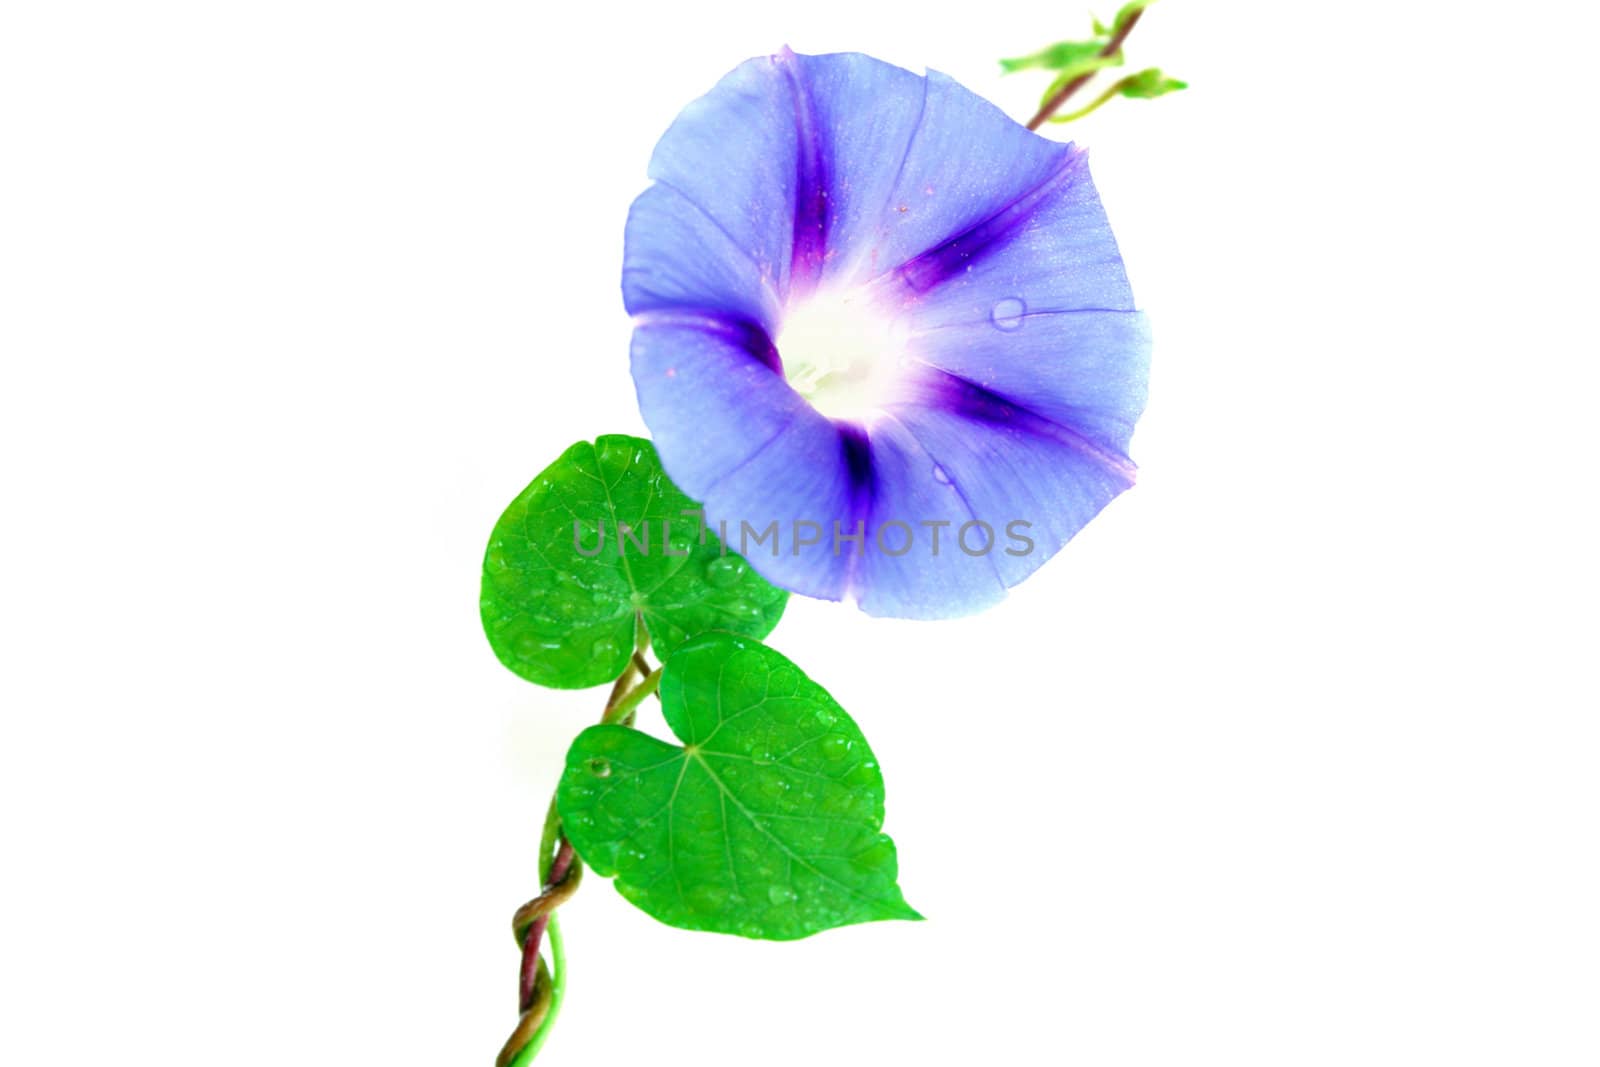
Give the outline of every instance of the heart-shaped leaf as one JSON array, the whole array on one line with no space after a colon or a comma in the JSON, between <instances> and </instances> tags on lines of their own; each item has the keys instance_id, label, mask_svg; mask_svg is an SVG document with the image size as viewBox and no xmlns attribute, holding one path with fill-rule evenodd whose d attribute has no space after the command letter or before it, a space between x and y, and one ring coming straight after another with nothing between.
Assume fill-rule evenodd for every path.
<instances>
[{"instance_id":1,"label":"heart-shaped leaf","mask_svg":"<svg viewBox=\"0 0 1600 1067\"><path fill-rule=\"evenodd\" d=\"M698 507L671 483L649 441L625 435L608 435L572 446L517 497L496 524L485 556L481 600L482 623L494 652L507 667L532 682L558 688L581 688L609 682L620 675L635 647L636 627L642 624L657 655L665 657L688 637L714 628L759 638L770 632L782 614L788 594L768 584L739 557L728 553L697 516Z\"/></svg>"},{"instance_id":2,"label":"heart-shaped leaf","mask_svg":"<svg viewBox=\"0 0 1600 1067\"><path fill-rule=\"evenodd\" d=\"M894 842L881 832L885 788L876 761L860 730L829 694L780 654L754 641L714 632L689 640L667 661L661 681L662 711L681 747L622 726L591 726L573 743L556 797L565 833L585 861L602 876L613 876L622 895L655 918L676 927L776 940L797 939L833 927L874 920L921 918L901 897Z\"/></svg>"}]
</instances>

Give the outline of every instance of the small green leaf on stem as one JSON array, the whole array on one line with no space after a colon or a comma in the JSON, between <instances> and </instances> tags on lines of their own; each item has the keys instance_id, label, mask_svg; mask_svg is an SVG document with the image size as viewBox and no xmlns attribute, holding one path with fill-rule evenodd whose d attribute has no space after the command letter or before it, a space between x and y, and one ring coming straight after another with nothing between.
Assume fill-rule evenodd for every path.
<instances>
[{"instance_id":1,"label":"small green leaf on stem","mask_svg":"<svg viewBox=\"0 0 1600 1067\"><path fill-rule=\"evenodd\" d=\"M1187 83L1164 75L1158 68L1148 68L1119 80L1084 107L1072 112L1051 117L1050 121L1054 123L1064 123L1077 120L1093 112L1110 100L1119 96L1137 99L1150 99L1187 88Z\"/></svg>"},{"instance_id":2,"label":"small green leaf on stem","mask_svg":"<svg viewBox=\"0 0 1600 1067\"><path fill-rule=\"evenodd\" d=\"M1152 99L1171 92L1182 90L1188 87L1186 82L1165 76L1158 68L1149 68L1118 80L1116 86L1121 95L1129 98Z\"/></svg>"},{"instance_id":3,"label":"small green leaf on stem","mask_svg":"<svg viewBox=\"0 0 1600 1067\"><path fill-rule=\"evenodd\" d=\"M1113 36L1120 31L1139 13L1156 1L1154 0L1130 0L1115 15L1110 26L1105 26L1096 18L1094 22L1095 32Z\"/></svg>"},{"instance_id":4,"label":"small green leaf on stem","mask_svg":"<svg viewBox=\"0 0 1600 1067\"><path fill-rule=\"evenodd\" d=\"M1000 60L1003 74L1030 69L1062 70L1096 58L1109 40L1106 36L1101 36L1094 40L1084 41L1062 41L1027 56Z\"/></svg>"},{"instance_id":5,"label":"small green leaf on stem","mask_svg":"<svg viewBox=\"0 0 1600 1067\"><path fill-rule=\"evenodd\" d=\"M1124 61L1124 54L1120 50L1110 55L1096 55L1063 69L1053 80L1041 95L1041 106L1047 104L1056 93L1069 83L1099 70L1122 65Z\"/></svg>"}]
</instances>

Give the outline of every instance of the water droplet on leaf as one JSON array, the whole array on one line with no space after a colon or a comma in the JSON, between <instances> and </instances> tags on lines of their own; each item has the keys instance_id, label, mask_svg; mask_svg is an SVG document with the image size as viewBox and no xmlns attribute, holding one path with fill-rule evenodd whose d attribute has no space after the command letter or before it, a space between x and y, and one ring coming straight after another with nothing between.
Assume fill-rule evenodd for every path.
<instances>
[{"instance_id":1,"label":"water droplet on leaf","mask_svg":"<svg viewBox=\"0 0 1600 1067\"><path fill-rule=\"evenodd\" d=\"M702 913L714 913L720 910L727 901L729 895L728 890L720 886L708 884L701 884L690 889L685 896L685 902L692 910Z\"/></svg>"},{"instance_id":2,"label":"water droplet on leaf","mask_svg":"<svg viewBox=\"0 0 1600 1067\"><path fill-rule=\"evenodd\" d=\"M721 588L727 588L737 583L743 576L747 568L746 563L738 557L724 556L712 560L706 567L706 579L711 585Z\"/></svg>"}]
</instances>

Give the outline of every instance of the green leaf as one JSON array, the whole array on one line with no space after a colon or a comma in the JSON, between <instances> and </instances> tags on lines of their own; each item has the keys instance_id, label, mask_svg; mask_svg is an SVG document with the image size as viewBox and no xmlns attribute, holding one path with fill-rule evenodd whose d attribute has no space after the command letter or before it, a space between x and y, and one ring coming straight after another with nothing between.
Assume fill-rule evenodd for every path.
<instances>
[{"instance_id":1,"label":"green leaf","mask_svg":"<svg viewBox=\"0 0 1600 1067\"><path fill-rule=\"evenodd\" d=\"M1171 92L1182 90L1188 87L1186 82L1167 77L1157 68L1148 68L1119 80L1116 87L1118 92L1124 97L1141 99L1152 99Z\"/></svg>"},{"instance_id":2,"label":"green leaf","mask_svg":"<svg viewBox=\"0 0 1600 1067\"><path fill-rule=\"evenodd\" d=\"M1056 88L1075 77L1100 68L1092 63L1117 34L1121 32L1134 15L1151 5L1156 0L1131 0L1118 11L1109 25L1092 16L1093 39L1083 41L1061 41L1029 55L1000 60L1003 74L1030 69L1041 69L1070 72L1057 80Z\"/></svg>"},{"instance_id":3,"label":"green leaf","mask_svg":"<svg viewBox=\"0 0 1600 1067\"><path fill-rule=\"evenodd\" d=\"M1077 65L1096 58L1108 42L1104 36L1091 41L1061 41L1028 56L1000 60L1003 74L1029 69L1059 70Z\"/></svg>"},{"instance_id":4,"label":"green leaf","mask_svg":"<svg viewBox=\"0 0 1600 1067\"><path fill-rule=\"evenodd\" d=\"M829 928L873 920L921 918L900 895L895 845L881 830L885 789L875 758L857 726L829 695L783 656L756 642L725 634L705 634L686 643L667 661L661 683L662 711L681 748L624 726L592 726L574 740L556 796L564 831L584 861L602 876L614 876L619 893L656 919L680 928L775 940L798 939Z\"/></svg>"},{"instance_id":5,"label":"green leaf","mask_svg":"<svg viewBox=\"0 0 1600 1067\"><path fill-rule=\"evenodd\" d=\"M1088 105L1073 112L1052 116L1050 121L1057 124L1071 122L1090 114L1109 101L1119 96L1132 98L1149 99L1187 88L1187 83L1164 76L1159 69L1150 68L1120 79Z\"/></svg>"},{"instance_id":6,"label":"green leaf","mask_svg":"<svg viewBox=\"0 0 1600 1067\"><path fill-rule=\"evenodd\" d=\"M1109 56L1098 55L1063 69L1044 91L1041 97L1041 107L1048 106L1049 102L1056 92L1075 79L1102 69L1123 65L1124 55L1121 50Z\"/></svg>"},{"instance_id":7,"label":"green leaf","mask_svg":"<svg viewBox=\"0 0 1600 1067\"><path fill-rule=\"evenodd\" d=\"M485 555L480 608L483 625L493 650L507 667L532 682L558 688L583 688L617 679L634 651L637 627L643 626L657 655L664 658L689 637L715 628L758 638L770 632L782 614L788 594L768 584L737 556L729 553L694 514L699 508L668 480L649 441L630 436L610 435L572 446L513 501L496 524Z\"/></svg>"},{"instance_id":8,"label":"green leaf","mask_svg":"<svg viewBox=\"0 0 1600 1067\"><path fill-rule=\"evenodd\" d=\"M1112 35L1121 32L1132 17L1151 5L1156 0L1130 0L1114 16L1111 26L1105 27L1096 18L1094 21L1096 32L1106 33Z\"/></svg>"}]
</instances>

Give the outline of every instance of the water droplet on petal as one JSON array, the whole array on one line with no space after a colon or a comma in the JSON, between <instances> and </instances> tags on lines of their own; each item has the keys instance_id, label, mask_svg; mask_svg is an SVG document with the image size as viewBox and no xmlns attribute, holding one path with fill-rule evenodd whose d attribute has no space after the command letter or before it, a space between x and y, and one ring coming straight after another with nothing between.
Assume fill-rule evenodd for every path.
<instances>
[{"instance_id":1,"label":"water droplet on petal","mask_svg":"<svg viewBox=\"0 0 1600 1067\"><path fill-rule=\"evenodd\" d=\"M706 567L706 579L711 585L721 588L727 588L737 583L743 576L748 566L742 559L732 556L722 556L711 561Z\"/></svg>"},{"instance_id":2,"label":"water droplet on petal","mask_svg":"<svg viewBox=\"0 0 1600 1067\"><path fill-rule=\"evenodd\" d=\"M587 764L587 768L591 775L601 778L607 777L613 772L609 761L601 757L594 757L589 760Z\"/></svg>"},{"instance_id":3,"label":"water droplet on petal","mask_svg":"<svg viewBox=\"0 0 1600 1067\"><path fill-rule=\"evenodd\" d=\"M1003 299L996 303L991 312L991 321L996 328L1006 331L1018 330L1023 324L1026 306L1021 299L1013 297Z\"/></svg>"},{"instance_id":4,"label":"water droplet on petal","mask_svg":"<svg viewBox=\"0 0 1600 1067\"><path fill-rule=\"evenodd\" d=\"M932 473L935 480L942 484L947 485L951 484L951 479L948 473L940 466L936 464L932 469Z\"/></svg>"}]
</instances>

